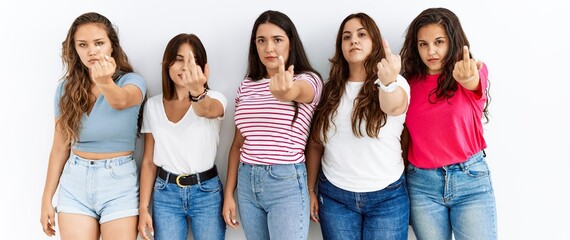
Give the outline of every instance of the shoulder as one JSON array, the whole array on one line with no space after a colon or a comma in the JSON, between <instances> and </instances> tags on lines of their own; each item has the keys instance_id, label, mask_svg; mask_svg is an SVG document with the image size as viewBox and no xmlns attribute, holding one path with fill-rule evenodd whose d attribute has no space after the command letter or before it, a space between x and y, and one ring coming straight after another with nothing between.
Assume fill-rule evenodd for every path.
<instances>
[{"instance_id":1,"label":"shoulder","mask_svg":"<svg viewBox=\"0 0 570 240\"><path fill-rule=\"evenodd\" d=\"M120 85L129 84L133 84L139 87L140 88L146 88L146 83L142 76L137 73L133 72L123 74L117 81L117 84Z\"/></svg>"},{"instance_id":2,"label":"shoulder","mask_svg":"<svg viewBox=\"0 0 570 240\"><path fill-rule=\"evenodd\" d=\"M67 82L66 80L60 80L57 85L56 88L56 95L59 96L63 95L65 87L65 86Z\"/></svg>"},{"instance_id":3,"label":"shoulder","mask_svg":"<svg viewBox=\"0 0 570 240\"><path fill-rule=\"evenodd\" d=\"M162 102L163 96L162 94L158 94L158 95L153 96L148 99L146 104L148 105L149 104L157 104Z\"/></svg>"}]
</instances>

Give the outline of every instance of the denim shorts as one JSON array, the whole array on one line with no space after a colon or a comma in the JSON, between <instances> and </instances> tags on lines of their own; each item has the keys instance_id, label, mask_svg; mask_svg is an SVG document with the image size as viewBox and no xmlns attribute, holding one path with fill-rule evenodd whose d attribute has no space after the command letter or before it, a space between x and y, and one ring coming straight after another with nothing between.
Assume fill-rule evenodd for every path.
<instances>
[{"instance_id":1,"label":"denim shorts","mask_svg":"<svg viewBox=\"0 0 570 240\"><path fill-rule=\"evenodd\" d=\"M137 166L132 155L100 160L91 160L82 158L76 155L72 152L64 167L60 180L57 206L56 208L58 213L67 213L80 214L90 216L98 220L100 224L116 219L138 215L139 193Z\"/></svg>"}]
</instances>

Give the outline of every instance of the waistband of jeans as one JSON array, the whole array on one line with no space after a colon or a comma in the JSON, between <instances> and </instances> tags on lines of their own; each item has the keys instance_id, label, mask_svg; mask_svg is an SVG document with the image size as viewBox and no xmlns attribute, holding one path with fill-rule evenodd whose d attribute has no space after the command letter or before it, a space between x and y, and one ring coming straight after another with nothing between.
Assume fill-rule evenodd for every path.
<instances>
[{"instance_id":1,"label":"waistband of jeans","mask_svg":"<svg viewBox=\"0 0 570 240\"><path fill-rule=\"evenodd\" d=\"M305 166L305 162L296 163L278 164L271 164L267 165L261 164L255 164L243 162L239 161L241 162L239 164L242 166L248 166L252 168L262 168L268 170L272 168L272 167L283 166L289 165L297 167L298 166Z\"/></svg>"},{"instance_id":2,"label":"waistband of jeans","mask_svg":"<svg viewBox=\"0 0 570 240\"><path fill-rule=\"evenodd\" d=\"M205 171L193 174L187 175L180 174L182 175L175 174L163 169L162 167L159 167L157 171L157 177L162 179L170 183L175 183L181 187L185 187L197 184L211 179L219 175L215 164L213 167Z\"/></svg>"},{"instance_id":3,"label":"waistband of jeans","mask_svg":"<svg viewBox=\"0 0 570 240\"><path fill-rule=\"evenodd\" d=\"M131 154L124 156L115 157L107 159L98 159L100 160L89 159L83 158L79 156L74 154L71 150L69 161L73 164L82 166L86 166L94 168L109 168L115 166L119 166L129 162L134 161L134 157L133 154Z\"/></svg>"},{"instance_id":4,"label":"waistband of jeans","mask_svg":"<svg viewBox=\"0 0 570 240\"><path fill-rule=\"evenodd\" d=\"M486 156L486 154L484 150L482 150L474 154L465 161L460 163L443 166L444 169L448 169L459 168L463 170L470 168L468 167L470 166L480 162L483 161Z\"/></svg>"}]
</instances>

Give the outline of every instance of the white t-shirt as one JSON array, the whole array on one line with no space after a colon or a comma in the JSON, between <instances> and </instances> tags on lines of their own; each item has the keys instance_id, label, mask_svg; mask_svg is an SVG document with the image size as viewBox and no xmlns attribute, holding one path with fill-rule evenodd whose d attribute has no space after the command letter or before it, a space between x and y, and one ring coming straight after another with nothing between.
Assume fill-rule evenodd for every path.
<instances>
[{"instance_id":1,"label":"white t-shirt","mask_svg":"<svg viewBox=\"0 0 570 240\"><path fill-rule=\"evenodd\" d=\"M333 120L336 126L332 125L328 132L328 141L325 145L322 163L322 170L329 181L336 186L347 191L358 192L370 192L380 190L399 179L404 169L400 139L406 115L405 113L398 116L387 116L387 122L380 130L378 138L371 138L366 133L365 124L361 128L364 136L358 138L353 134L351 119L354 100L363 86L363 82L347 82L346 89L341 99L336 116ZM399 75L397 81L407 94L409 104L410 94L410 88L406 80Z\"/></svg>"},{"instance_id":2,"label":"white t-shirt","mask_svg":"<svg viewBox=\"0 0 570 240\"><path fill-rule=\"evenodd\" d=\"M164 109L163 100L163 94L149 98L144 108L143 123L140 133L152 133L155 142L153 161L155 165L175 174L192 174L205 171L213 167L217 151L221 126L222 117L211 119L197 116L191 106L181 120L176 123L171 122L167 117ZM209 90L207 93L208 96L219 101L223 105L224 113L227 105L227 100L224 95L217 91Z\"/></svg>"}]
</instances>

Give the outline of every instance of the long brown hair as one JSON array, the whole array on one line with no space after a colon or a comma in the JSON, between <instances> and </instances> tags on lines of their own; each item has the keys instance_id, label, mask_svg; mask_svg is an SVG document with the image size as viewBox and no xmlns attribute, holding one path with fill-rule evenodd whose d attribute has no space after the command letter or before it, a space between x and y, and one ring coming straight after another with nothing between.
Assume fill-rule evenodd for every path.
<instances>
[{"instance_id":1,"label":"long brown hair","mask_svg":"<svg viewBox=\"0 0 570 240\"><path fill-rule=\"evenodd\" d=\"M380 107L378 99L378 90L374 83L377 76L377 71L376 66L385 56L380 30L373 19L365 13L356 13L348 16L344 19L339 28L336 39L335 50L333 57L329 59L331 66L329 80L325 83L320 103L316 108L311 131L311 137L313 141L321 144L327 142L327 131L336 124L332 121L336 116L338 107L342 96L345 91L349 75L349 70L348 63L344 57L342 51L342 36L344 27L347 22L352 19L357 18L368 32L373 44L372 51L365 61L364 65L366 73L366 78L363 86L355 100L351 118L353 134L358 137L364 136L361 130L362 123L366 125L366 135L370 137L378 137L379 131L386 123L387 116Z\"/></svg>"},{"instance_id":2,"label":"long brown hair","mask_svg":"<svg viewBox=\"0 0 570 240\"><path fill-rule=\"evenodd\" d=\"M289 56L285 65L285 69L294 64L294 74L299 74L305 72L312 73L318 76L319 79L322 79L320 74L312 67L305 52L302 42L295 26L291 19L285 14L281 12L272 10L267 10L258 17L254 23L251 34L248 58L248 67L246 77L255 81L267 77L267 70L259 58L256 46L256 38L257 30L261 24L268 23L274 24L283 30L286 34L290 42L289 52ZM293 103L295 111L292 121L292 125L296 120L298 113L298 103L294 101Z\"/></svg>"},{"instance_id":3,"label":"long brown hair","mask_svg":"<svg viewBox=\"0 0 570 240\"><path fill-rule=\"evenodd\" d=\"M60 100L60 118L58 123L66 138L66 143L71 145L78 139L82 116L89 110L91 104L89 98L92 96L91 91L93 84L90 78L88 68L82 62L75 48L75 34L79 26L90 23L95 23L105 30L109 38L112 45L112 55L117 65L115 76L120 72L133 72L133 69L129 62L127 57L120 45L117 32L109 19L102 15L94 12L90 12L81 15L75 19L71 26L65 39L62 43L62 61L66 71L62 79L66 81L63 95Z\"/></svg>"},{"instance_id":4,"label":"long brown hair","mask_svg":"<svg viewBox=\"0 0 570 240\"><path fill-rule=\"evenodd\" d=\"M433 24L441 25L444 29L449 39L449 46L448 53L443 60L444 65L441 73L437 81L437 88L432 91L429 95L435 95L435 101L447 100L453 97L458 88L458 83L453 77L453 70L456 62L462 60L463 56L463 46L470 46L469 42L458 18L456 14L445 8L428 8L420 13L410 24L406 31L405 40L400 53L402 61L402 76L408 80L410 85L415 84L416 80L424 79L428 72L427 66L422 62L417 45L418 41L417 34L422 27ZM484 117L488 122L489 118L488 106L491 100L490 92L483 89L483 94L487 94L486 103L483 112ZM470 53L470 57L474 56Z\"/></svg>"}]
</instances>

